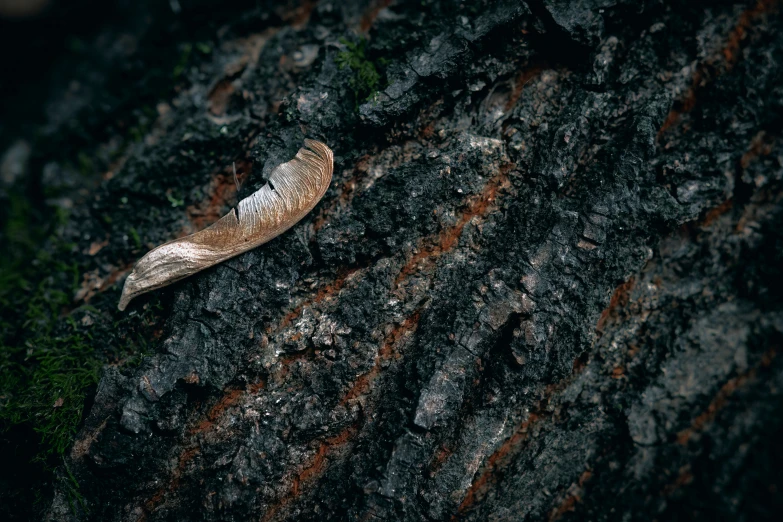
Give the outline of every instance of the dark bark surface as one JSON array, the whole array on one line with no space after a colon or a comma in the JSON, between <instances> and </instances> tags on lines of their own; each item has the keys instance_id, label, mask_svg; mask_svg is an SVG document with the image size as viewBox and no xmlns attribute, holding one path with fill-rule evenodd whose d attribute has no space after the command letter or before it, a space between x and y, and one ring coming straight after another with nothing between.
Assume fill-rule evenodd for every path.
<instances>
[{"instance_id":1,"label":"dark bark surface","mask_svg":"<svg viewBox=\"0 0 783 522\"><path fill-rule=\"evenodd\" d=\"M779 517L783 434L783 223L783 71L783 19L778 2L671 3L619 1L354 2L253 3L212 14L220 4L181 1L181 13L140 4L92 42L97 56L77 60L52 86L44 119L53 152L79 139L99 158L111 144L116 122L146 104L154 108L137 141L115 155L101 181L80 197L60 234L76 245L82 283L68 314L100 352L114 354L120 345L148 343L142 362L106 364L42 516L50 520L150 521L397 520L765 520ZM115 310L124 276L148 248L206 226L263 184L265 174L300 148L304 136L323 140L335 153L334 181L318 208L281 238L133 303L124 314ZM176 71L162 80L149 71L170 53ZM33 166L51 161L47 152L33 155ZM76 95L65 87L75 76L82 84ZM242 187L235 188L231 164L235 163Z\"/></svg>"}]
</instances>

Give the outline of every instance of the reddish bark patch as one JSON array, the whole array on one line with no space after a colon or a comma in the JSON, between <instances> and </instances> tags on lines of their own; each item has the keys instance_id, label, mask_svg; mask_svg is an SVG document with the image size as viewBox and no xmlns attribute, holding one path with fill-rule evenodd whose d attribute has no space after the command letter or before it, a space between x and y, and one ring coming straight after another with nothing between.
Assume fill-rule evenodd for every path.
<instances>
[{"instance_id":1,"label":"reddish bark patch","mask_svg":"<svg viewBox=\"0 0 783 522\"><path fill-rule=\"evenodd\" d=\"M575 511L576 504L581 502L584 492L584 485L592 478L592 471L586 470L580 477L577 484L576 491L566 496L560 504L551 511L548 521L553 522L558 520L567 513Z\"/></svg>"},{"instance_id":2,"label":"reddish bark patch","mask_svg":"<svg viewBox=\"0 0 783 522\"><path fill-rule=\"evenodd\" d=\"M692 78L691 86L687 90L682 98L676 102L675 107L670 111L658 133L658 139L669 129L679 122L682 116L692 111L696 105L698 96L701 90L721 75L731 71L740 58L744 40L746 39L748 31L760 16L772 10L777 5L777 0L759 0L754 6L742 13L733 29L728 35L723 49L697 66Z\"/></svg>"},{"instance_id":3,"label":"reddish bark patch","mask_svg":"<svg viewBox=\"0 0 783 522\"><path fill-rule=\"evenodd\" d=\"M702 431L707 424L713 421L719 411L724 407L731 396L750 381L754 380L761 369L769 367L776 356L777 347L773 347L764 354L761 361L757 366L725 383L720 389L708 406L706 410L692 421L691 426L679 432L677 438L677 442L682 445L686 445L692 436L698 432Z\"/></svg>"},{"instance_id":4,"label":"reddish bark patch","mask_svg":"<svg viewBox=\"0 0 783 522\"><path fill-rule=\"evenodd\" d=\"M247 394L255 394L265 387L264 381L260 381L251 385L247 389L243 388L237 388L227 391L221 398L210 410L207 414L205 419L200 422L197 426L190 430L190 434L193 435L206 432L212 429L214 425L223 413L230 408L238 404L243 397Z\"/></svg>"},{"instance_id":5,"label":"reddish bark patch","mask_svg":"<svg viewBox=\"0 0 783 522\"><path fill-rule=\"evenodd\" d=\"M314 0L303 0L299 5L299 6L292 10L278 13L282 20L288 23L295 29L299 29L305 26L309 20L311 14L318 1Z\"/></svg>"},{"instance_id":6,"label":"reddish bark patch","mask_svg":"<svg viewBox=\"0 0 783 522\"><path fill-rule=\"evenodd\" d=\"M210 409L206 418L188 432L190 436L206 433L212 429L217 421L225 411L238 404L245 394L254 394L261 390L266 385L262 380L246 389L231 389ZM172 473L168 484L160 488L145 504L146 511L151 512L159 506L164 499L165 495L178 489L185 467L200 451L199 446L192 444L181 453L177 467Z\"/></svg>"},{"instance_id":7,"label":"reddish bark patch","mask_svg":"<svg viewBox=\"0 0 783 522\"><path fill-rule=\"evenodd\" d=\"M430 476L435 476L440 469L453 453L452 449L444 445L442 445L439 450L435 455L429 468L429 472Z\"/></svg>"},{"instance_id":8,"label":"reddish bark patch","mask_svg":"<svg viewBox=\"0 0 783 522\"><path fill-rule=\"evenodd\" d=\"M229 206L236 201L237 183L242 183L248 178L252 170L252 162L245 160L240 160L227 167L221 172L214 175L208 191L209 196L198 204L187 207L187 215L192 227L196 231L204 229L222 217L227 211ZM234 164L236 168L237 178L235 182L233 170Z\"/></svg>"},{"instance_id":9,"label":"reddish bark patch","mask_svg":"<svg viewBox=\"0 0 783 522\"><path fill-rule=\"evenodd\" d=\"M675 480L671 483L666 485L660 493L665 496L669 496L679 489L690 484L693 480L693 476L690 465L686 465L681 467Z\"/></svg>"},{"instance_id":10,"label":"reddish bark patch","mask_svg":"<svg viewBox=\"0 0 783 522\"><path fill-rule=\"evenodd\" d=\"M208 103L209 111L215 116L221 116L225 114L235 89L233 82L229 79L223 79L216 84L208 94Z\"/></svg>"},{"instance_id":11,"label":"reddish bark patch","mask_svg":"<svg viewBox=\"0 0 783 522\"><path fill-rule=\"evenodd\" d=\"M290 325L293 320L297 318L305 307L332 297L336 296L344 286L348 278L354 273L358 271L357 267L340 272L335 280L321 287L313 298L304 302L285 315L275 328L271 326L267 329L267 333L271 333L275 331L279 331Z\"/></svg>"},{"instance_id":12,"label":"reddish bark patch","mask_svg":"<svg viewBox=\"0 0 783 522\"><path fill-rule=\"evenodd\" d=\"M174 491L179 488L181 477L187 465L200 451L198 447L191 447L183 452L180 456L177 467L173 470L169 484L157 490L149 500L145 504L146 513L142 514L142 520L146 518L146 514L154 511L164 500L167 493Z\"/></svg>"},{"instance_id":13,"label":"reddish bark patch","mask_svg":"<svg viewBox=\"0 0 783 522\"><path fill-rule=\"evenodd\" d=\"M280 500L268 508L261 520L265 522L275 519L276 515L298 497L305 489L306 484L320 477L328 467L329 457L336 450L345 446L351 442L358 431L357 426L350 426L337 435L330 438L321 443L316 453L307 465L292 479L291 488ZM420 316L418 311L390 332L379 351L372 368L357 379L352 387L341 399L340 404L344 404L368 392L372 383L381 372L382 362L391 359L398 359L401 355L396 349L401 339L417 327Z\"/></svg>"},{"instance_id":14,"label":"reddish bark patch","mask_svg":"<svg viewBox=\"0 0 783 522\"><path fill-rule=\"evenodd\" d=\"M343 405L367 393L374 381L382 371L383 362L393 359L398 359L402 356L397 348L401 339L417 328L421 314L418 310L390 332L381 346L375 358L373 366L356 380L353 385L341 399L340 404Z\"/></svg>"},{"instance_id":15,"label":"reddish bark patch","mask_svg":"<svg viewBox=\"0 0 783 522\"><path fill-rule=\"evenodd\" d=\"M747 151L741 158L740 163L742 170L746 170L757 157L764 156L769 156L772 152L772 143L766 139L767 137L765 131L759 131L753 138Z\"/></svg>"},{"instance_id":16,"label":"reddish bark patch","mask_svg":"<svg viewBox=\"0 0 783 522\"><path fill-rule=\"evenodd\" d=\"M520 452L524 443L527 439L532 428L539 422L552 417L552 413L547 410L547 406L555 395L566 389L573 379L586 365L585 364L574 371L571 377L549 385L544 389L544 397L524 421L515 429L513 434L491 455L487 458L481 474L476 477L466 493L456 515L452 517L452 521L458 520L459 515L472 507L486 492L496 480L496 474L511 462L514 456ZM590 477L583 474L585 480Z\"/></svg>"},{"instance_id":17,"label":"reddish bark patch","mask_svg":"<svg viewBox=\"0 0 783 522\"><path fill-rule=\"evenodd\" d=\"M433 239L424 240L417 251L402 268L394 283L394 288L398 287L400 283L430 263L436 258L454 248L458 241L466 224L475 217L483 217L495 208L493 204L499 192L510 185L508 174L515 166L514 164L506 164L501 167L496 175L491 178L481 193L468 199L465 209L456 224L444 230Z\"/></svg>"},{"instance_id":18,"label":"reddish bark patch","mask_svg":"<svg viewBox=\"0 0 783 522\"><path fill-rule=\"evenodd\" d=\"M543 65L539 64L532 64L529 68L522 71L517 77L510 95L505 107L506 112L512 109L519 100L523 91L525 85L531 81L535 77L539 75L544 69Z\"/></svg>"},{"instance_id":19,"label":"reddish bark patch","mask_svg":"<svg viewBox=\"0 0 783 522\"><path fill-rule=\"evenodd\" d=\"M471 485L458 509L458 514L462 513L475 504L481 494L485 491L495 478L495 470L504 466L512 455L516 454L520 445L527 440L531 427L537 423L541 418L537 413L531 413L525 421L515 430L514 434L505 441L487 460L485 469ZM451 520L457 520L456 516Z\"/></svg>"},{"instance_id":20,"label":"reddish bark patch","mask_svg":"<svg viewBox=\"0 0 783 522\"><path fill-rule=\"evenodd\" d=\"M618 286L615 290L611 298L608 307L601 313L595 330L600 334L602 334L605 328L606 324L611 318L616 317L616 312L619 307L623 307L628 304L630 297L630 292L635 283L635 278L631 277L628 281Z\"/></svg>"},{"instance_id":21,"label":"reddish bark patch","mask_svg":"<svg viewBox=\"0 0 783 522\"><path fill-rule=\"evenodd\" d=\"M365 33L369 31L381 10L389 6L392 2L392 0L374 0L369 7L362 15L360 26L360 32Z\"/></svg>"},{"instance_id":22,"label":"reddish bark patch","mask_svg":"<svg viewBox=\"0 0 783 522\"><path fill-rule=\"evenodd\" d=\"M700 228L706 228L713 224L718 218L725 214L732 209L733 205L733 200L734 199L730 198L719 205L707 211L704 216L699 223Z\"/></svg>"},{"instance_id":23,"label":"reddish bark patch","mask_svg":"<svg viewBox=\"0 0 783 522\"><path fill-rule=\"evenodd\" d=\"M356 426L350 426L337 435L327 439L320 444L315 454L291 481L291 486L287 493L277 502L269 507L262 517L260 522L268 522L272 520L305 490L308 483L320 477L325 472L329 465L329 458L334 452L350 443L357 431Z\"/></svg>"},{"instance_id":24,"label":"reddish bark patch","mask_svg":"<svg viewBox=\"0 0 783 522\"><path fill-rule=\"evenodd\" d=\"M91 446L97 439L100 434L106 426L108 421L108 416L98 427L86 432L84 436L74 441L74 442L70 455L71 459L75 461L82 459L87 455Z\"/></svg>"},{"instance_id":25,"label":"reddish bark patch","mask_svg":"<svg viewBox=\"0 0 783 522\"><path fill-rule=\"evenodd\" d=\"M237 190L237 182L244 181L249 175L252 164L246 161L240 161L236 163L237 169L237 179L235 183L233 172L233 166L228 168L223 172L214 175L210 186L208 198L196 205L188 206L187 211L188 217L195 230L202 230L222 217L226 212L231 202L235 201Z\"/></svg>"}]
</instances>

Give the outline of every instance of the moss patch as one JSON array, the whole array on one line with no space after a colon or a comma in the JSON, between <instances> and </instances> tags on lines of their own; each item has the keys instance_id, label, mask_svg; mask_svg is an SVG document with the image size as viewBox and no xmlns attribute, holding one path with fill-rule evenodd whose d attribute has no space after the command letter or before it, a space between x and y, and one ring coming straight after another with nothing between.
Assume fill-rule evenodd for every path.
<instances>
[{"instance_id":1,"label":"moss patch","mask_svg":"<svg viewBox=\"0 0 783 522\"><path fill-rule=\"evenodd\" d=\"M73 321L62 321L61 317L71 304L72 297L79 282L79 272L76 264L67 262L72 246L49 238L54 254L47 249L36 250L40 245L42 230L31 230L25 226L28 208L23 197L11 197L12 206L4 237L10 255L3 256L0 265L0 427L7 429L16 424L29 423L41 438L41 451L37 458L42 460L52 454L61 454L66 450L81 418L86 389L96 384L100 365L89 343L89 335L79 330Z\"/></svg>"},{"instance_id":2,"label":"moss patch","mask_svg":"<svg viewBox=\"0 0 783 522\"><path fill-rule=\"evenodd\" d=\"M340 41L347 49L338 53L335 60L340 69L349 68L353 74L350 82L356 99L356 103L367 101L373 98L381 86L385 74L386 59L380 58L374 61L369 59L367 51L367 40L361 39L357 42L352 42L342 37Z\"/></svg>"}]
</instances>

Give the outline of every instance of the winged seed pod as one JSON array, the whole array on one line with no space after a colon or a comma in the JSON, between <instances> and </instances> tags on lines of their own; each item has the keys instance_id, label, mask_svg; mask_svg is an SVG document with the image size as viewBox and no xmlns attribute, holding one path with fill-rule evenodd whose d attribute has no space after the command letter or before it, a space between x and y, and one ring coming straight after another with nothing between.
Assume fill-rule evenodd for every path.
<instances>
[{"instance_id":1,"label":"winged seed pod","mask_svg":"<svg viewBox=\"0 0 783 522\"><path fill-rule=\"evenodd\" d=\"M125 282L118 307L122 312L133 297L168 285L267 242L290 228L313 209L325 193L331 181L333 168L333 154L330 148L318 141L305 139L304 145L292 160L276 167L269 177L269 182L253 194L239 202L236 208L207 228L191 235L166 243L152 250L139 260Z\"/></svg>"}]
</instances>

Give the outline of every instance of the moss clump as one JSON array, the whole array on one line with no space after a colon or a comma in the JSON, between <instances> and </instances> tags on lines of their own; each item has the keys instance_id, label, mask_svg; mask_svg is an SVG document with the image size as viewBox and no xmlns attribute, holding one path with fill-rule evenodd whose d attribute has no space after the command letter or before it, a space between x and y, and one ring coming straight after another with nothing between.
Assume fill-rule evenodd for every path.
<instances>
[{"instance_id":1,"label":"moss clump","mask_svg":"<svg viewBox=\"0 0 783 522\"><path fill-rule=\"evenodd\" d=\"M63 325L58 322L61 312L71 303L70 294L57 287L62 278L50 275L33 284L23 270L4 269L0 284L0 309L4 318L0 327L0 424L5 429L27 421L41 437L41 451L36 459L42 460L52 454L62 454L68 447L81 418L86 390L97 382L100 365L89 342L89 335L80 332L73 322ZM40 267L50 267L51 273L59 275L73 273L74 266L53 259L44 253L38 258ZM21 325L5 320L17 314L8 308L24 306Z\"/></svg>"},{"instance_id":2,"label":"moss clump","mask_svg":"<svg viewBox=\"0 0 783 522\"><path fill-rule=\"evenodd\" d=\"M359 101L367 101L373 98L378 91L381 85L386 60L381 58L374 62L367 57L366 40L362 39L355 43L341 37L340 41L347 49L337 54L336 62L341 69L349 68L352 72L351 85L358 105Z\"/></svg>"},{"instance_id":3,"label":"moss clump","mask_svg":"<svg viewBox=\"0 0 783 522\"><path fill-rule=\"evenodd\" d=\"M81 335L73 334L53 337L48 336L38 337L26 343L24 353L20 353L18 349L3 347L4 355L0 372L0 391L3 403L0 418L12 425L28 421L41 436L42 450L35 459L42 460L52 454L62 454L69 446L82 415L86 389L97 383L99 364L92 354L92 348Z\"/></svg>"},{"instance_id":4,"label":"moss clump","mask_svg":"<svg viewBox=\"0 0 783 522\"><path fill-rule=\"evenodd\" d=\"M79 280L77 264L67 262L72 246L50 237L53 223L32 225L30 221L32 210L22 194L13 194L9 199L11 208L0 241L8 254L0 257L0 430L6 430L21 423L28 423L40 436L40 450L35 460L46 460L50 455L63 453L69 445L81 418L86 390L97 382L100 365L90 344L89 335L79 330L75 323L61 318L70 306Z\"/></svg>"}]
</instances>

